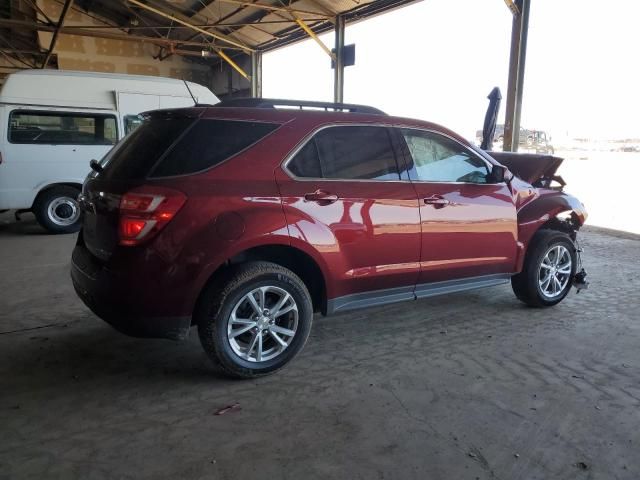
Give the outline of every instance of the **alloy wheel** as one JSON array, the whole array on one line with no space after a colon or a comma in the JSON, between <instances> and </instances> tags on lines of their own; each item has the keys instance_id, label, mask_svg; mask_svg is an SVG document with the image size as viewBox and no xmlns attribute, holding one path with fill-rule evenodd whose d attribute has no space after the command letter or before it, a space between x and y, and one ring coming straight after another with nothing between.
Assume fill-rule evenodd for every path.
<instances>
[{"instance_id":1,"label":"alloy wheel","mask_svg":"<svg viewBox=\"0 0 640 480\"><path fill-rule=\"evenodd\" d=\"M548 299L553 299L561 295L569 282L572 270L572 257L567 247L563 245L555 245L548 249L544 256L540 265L538 276L538 283L542 295Z\"/></svg>"},{"instance_id":2,"label":"alloy wheel","mask_svg":"<svg viewBox=\"0 0 640 480\"><path fill-rule=\"evenodd\" d=\"M251 362L262 362L276 358L284 352L294 339L298 325L298 307L293 297L284 289L274 286L263 286L252 290L243 296L235 305L227 322L227 338L234 353L244 360Z\"/></svg>"}]
</instances>

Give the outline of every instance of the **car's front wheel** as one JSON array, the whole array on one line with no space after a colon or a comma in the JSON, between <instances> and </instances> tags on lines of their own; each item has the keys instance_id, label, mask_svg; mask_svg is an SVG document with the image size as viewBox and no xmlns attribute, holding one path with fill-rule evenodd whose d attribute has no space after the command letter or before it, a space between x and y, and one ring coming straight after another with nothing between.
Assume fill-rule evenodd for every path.
<instances>
[{"instance_id":1,"label":"car's front wheel","mask_svg":"<svg viewBox=\"0 0 640 480\"><path fill-rule=\"evenodd\" d=\"M226 373L234 377L249 378L272 373L286 365L303 347L310 333L313 311L310 294L301 279L288 269L269 262L251 262L235 268L225 276L224 281L212 283L203 294L196 315L201 344L208 355Z\"/></svg>"},{"instance_id":2,"label":"car's front wheel","mask_svg":"<svg viewBox=\"0 0 640 480\"><path fill-rule=\"evenodd\" d=\"M567 234L559 231L545 229L540 231L532 238L530 247L526 255L522 272L512 277L512 287L518 299L533 307L543 307L552 306L563 300L570 290L576 271L577 264L576 249L572 240Z\"/></svg>"}]
</instances>

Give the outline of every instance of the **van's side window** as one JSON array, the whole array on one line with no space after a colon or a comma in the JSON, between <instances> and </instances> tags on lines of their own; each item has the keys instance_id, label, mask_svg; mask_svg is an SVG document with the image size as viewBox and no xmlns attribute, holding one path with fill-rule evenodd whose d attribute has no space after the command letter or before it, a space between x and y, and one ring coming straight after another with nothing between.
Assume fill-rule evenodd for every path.
<instances>
[{"instance_id":1,"label":"van's side window","mask_svg":"<svg viewBox=\"0 0 640 480\"><path fill-rule=\"evenodd\" d=\"M124 135L128 135L128 134L136 129L143 121L143 117L140 115L126 115L123 117L124 125Z\"/></svg>"},{"instance_id":2,"label":"van's side window","mask_svg":"<svg viewBox=\"0 0 640 480\"><path fill-rule=\"evenodd\" d=\"M39 111L11 111L9 123L8 136L9 142L20 144L60 144L83 145L114 145L117 141L117 135L116 116L110 115Z\"/></svg>"}]
</instances>

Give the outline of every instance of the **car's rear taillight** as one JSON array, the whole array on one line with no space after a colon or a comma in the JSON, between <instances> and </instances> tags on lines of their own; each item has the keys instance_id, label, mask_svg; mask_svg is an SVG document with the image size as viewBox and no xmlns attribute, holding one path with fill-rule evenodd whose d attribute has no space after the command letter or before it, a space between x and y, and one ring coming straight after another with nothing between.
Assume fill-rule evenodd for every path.
<instances>
[{"instance_id":1,"label":"car's rear taillight","mask_svg":"<svg viewBox=\"0 0 640 480\"><path fill-rule=\"evenodd\" d=\"M124 194L120 200L119 213L119 245L134 246L148 240L157 234L175 215L185 203L187 198L182 192L164 187L150 186L142 186L134 189Z\"/></svg>"}]
</instances>

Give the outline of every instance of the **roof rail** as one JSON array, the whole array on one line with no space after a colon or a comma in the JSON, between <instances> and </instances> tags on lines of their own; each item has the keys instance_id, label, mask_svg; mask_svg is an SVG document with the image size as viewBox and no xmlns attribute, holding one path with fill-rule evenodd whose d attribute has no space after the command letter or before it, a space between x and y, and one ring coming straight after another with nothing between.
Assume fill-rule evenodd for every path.
<instances>
[{"instance_id":1,"label":"roof rail","mask_svg":"<svg viewBox=\"0 0 640 480\"><path fill-rule=\"evenodd\" d=\"M339 103L299 100L272 99L245 97L247 98L237 98L225 100L215 105L215 107L234 108L238 107L243 108L264 108L291 107L296 107L301 110L306 108L311 109L338 112L377 114L386 115L385 112L373 107L363 105Z\"/></svg>"}]
</instances>

